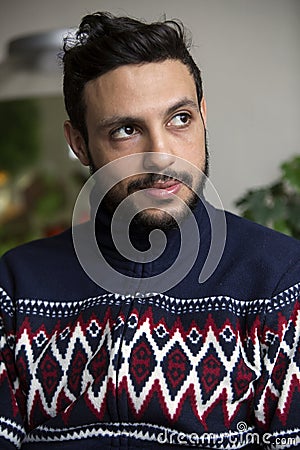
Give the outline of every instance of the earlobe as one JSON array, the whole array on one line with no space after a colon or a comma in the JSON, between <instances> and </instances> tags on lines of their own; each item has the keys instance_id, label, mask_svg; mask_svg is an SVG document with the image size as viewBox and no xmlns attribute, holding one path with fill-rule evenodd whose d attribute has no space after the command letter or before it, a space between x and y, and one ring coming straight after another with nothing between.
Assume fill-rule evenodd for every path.
<instances>
[{"instance_id":1,"label":"earlobe","mask_svg":"<svg viewBox=\"0 0 300 450\"><path fill-rule=\"evenodd\" d=\"M73 127L69 119L64 124L64 131L65 137L70 147L74 153L83 165L87 166L91 163L90 162L88 155L88 151L87 151L85 142L81 134L77 129Z\"/></svg>"}]
</instances>

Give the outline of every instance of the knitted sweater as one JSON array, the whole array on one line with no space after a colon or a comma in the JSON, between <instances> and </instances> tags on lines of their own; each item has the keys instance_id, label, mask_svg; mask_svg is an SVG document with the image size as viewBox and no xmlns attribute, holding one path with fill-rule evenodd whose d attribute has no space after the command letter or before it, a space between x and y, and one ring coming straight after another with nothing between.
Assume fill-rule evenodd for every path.
<instances>
[{"instance_id":1,"label":"knitted sweater","mask_svg":"<svg viewBox=\"0 0 300 450\"><path fill-rule=\"evenodd\" d=\"M48 449L71 450L111 449L239 448L300 448L300 376L299 334L300 242L226 212L227 237L223 256L216 270L205 283L199 283L198 277L209 249L210 223L200 202L195 211L201 239L201 247L196 261L188 275L168 291L139 294L124 292L108 292L91 280L79 263L74 251L71 229L55 237L30 243L8 252L0 262L0 449L44 450ZM178 229L167 232L168 243L162 255L152 262L140 263L128 261L117 253L110 238L107 218L99 216L96 227L99 245L110 265L123 274L137 278L161 273L176 257L180 237ZM135 229L133 233L136 247L144 248L145 236Z\"/></svg>"}]
</instances>

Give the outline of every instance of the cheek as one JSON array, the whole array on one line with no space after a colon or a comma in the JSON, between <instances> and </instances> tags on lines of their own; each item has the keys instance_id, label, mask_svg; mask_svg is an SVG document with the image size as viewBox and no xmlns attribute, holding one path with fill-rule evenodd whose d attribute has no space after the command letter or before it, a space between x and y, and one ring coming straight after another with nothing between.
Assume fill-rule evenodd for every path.
<instances>
[{"instance_id":1,"label":"cheek","mask_svg":"<svg viewBox=\"0 0 300 450\"><path fill-rule=\"evenodd\" d=\"M202 166L205 159L205 139L202 133L198 132L186 137L178 146L178 156L180 156L189 162L197 166L197 167Z\"/></svg>"},{"instance_id":2,"label":"cheek","mask_svg":"<svg viewBox=\"0 0 300 450\"><path fill-rule=\"evenodd\" d=\"M100 168L112 161L112 160L113 159L108 157L110 156L103 151L104 150L98 149L96 151L94 150L92 154L94 161L96 164L98 168Z\"/></svg>"},{"instance_id":3,"label":"cheek","mask_svg":"<svg viewBox=\"0 0 300 450\"><path fill-rule=\"evenodd\" d=\"M89 150L95 164L98 168L102 167L115 159L114 157L114 153L108 144L108 143L105 139L97 137L97 138L92 136L89 140Z\"/></svg>"}]
</instances>

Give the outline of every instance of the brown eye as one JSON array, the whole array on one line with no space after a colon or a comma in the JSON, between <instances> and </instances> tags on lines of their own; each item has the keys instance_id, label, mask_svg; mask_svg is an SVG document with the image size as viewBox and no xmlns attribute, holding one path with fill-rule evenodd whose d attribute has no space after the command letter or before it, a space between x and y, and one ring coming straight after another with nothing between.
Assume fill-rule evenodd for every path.
<instances>
[{"instance_id":1,"label":"brown eye","mask_svg":"<svg viewBox=\"0 0 300 450\"><path fill-rule=\"evenodd\" d=\"M124 126L124 133L128 135L132 135L134 132L134 127L130 126L126 126L125 128Z\"/></svg>"},{"instance_id":2,"label":"brown eye","mask_svg":"<svg viewBox=\"0 0 300 450\"><path fill-rule=\"evenodd\" d=\"M124 139L129 138L134 135L137 134L137 131L135 127L130 125L127 125L120 127L112 132L111 135L113 139Z\"/></svg>"},{"instance_id":3,"label":"brown eye","mask_svg":"<svg viewBox=\"0 0 300 450\"><path fill-rule=\"evenodd\" d=\"M168 125L170 126L179 127L177 128L183 127L189 124L191 120L191 118L190 114L186 113L178 113L180 114L176 114L169 122Z\"/></svg>"}]
</instances>

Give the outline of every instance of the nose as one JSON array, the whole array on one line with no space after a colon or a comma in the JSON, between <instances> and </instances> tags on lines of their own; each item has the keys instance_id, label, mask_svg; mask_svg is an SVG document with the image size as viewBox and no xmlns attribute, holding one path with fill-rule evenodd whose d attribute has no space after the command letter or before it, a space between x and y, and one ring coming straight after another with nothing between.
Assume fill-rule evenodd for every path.
<instances>
[{"instance_id":1,"label":"nose","mask_svg":"<svg viewBox=\"0 0 300 450\"><path fill-rule=\"evenodd\" d=\"M147 152L144 156L144 162L143 160L144 168L147 170L151 171L155 170L162 171L167 168L171 166L174 163L175 159L172 155L168 153L152 152Z\"/></svg>"},{"instance_id":2,"label":"nose","mask_svg":"<svg viewBox=\"0 0 300 450\"><path fill-rule=\"evenodd\" d=\"M166 136L163 136L163 133L154 133L151 135L149 135L149 139L147 143L147 148L144 154L144 158L143 163L145 169L151 171L155 170L162 171L167 168L171 166L175 161L175 157L172 152L172 150Z\"/></svg>"}]
</instances>

